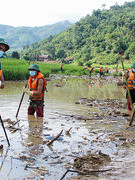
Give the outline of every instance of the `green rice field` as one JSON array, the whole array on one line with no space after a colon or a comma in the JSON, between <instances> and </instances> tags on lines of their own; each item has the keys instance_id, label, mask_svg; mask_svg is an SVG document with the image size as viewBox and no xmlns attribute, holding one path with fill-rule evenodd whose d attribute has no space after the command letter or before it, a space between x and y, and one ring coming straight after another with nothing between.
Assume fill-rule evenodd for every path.
<instances>
[{"instance_id":1,"label":"green rice field","mask_svg":"<svg viewBox=\"0 0 135 180\"><path fill-rule=\"evenodd\" d=\"M33 62L30 62L25 60L11 59L5 58L1 58L2 69L3 71L5 81L6 80L24 80L28 79L29 75L29 74L28 68ZM41 71L44 75L45 77L49 77L50 74L56 74L73 75L79 76L84 75L89 75L89 68L87 68L84 72L83 68L85 67L71 64L64 64L63 69L63 71L61 71L59 63L50 63L38 62L34 62L36 64L38 64ZM97 68L93 70L95 71L92 73L95 74L99 72L98 68L101 66L101 65L95 64L91 65ZM103 68L107 67L111 69L116 69L116 65L110 65L112 66L106 65L105 67L103 64L102 66ZM124 63L125 69L130 68L130 63ZM120 63L118 67L120 69L122 69L122 67ZM121 75L120 73L117 75ZM113 74L116 75L116 74L117 73Z\"/></svg>"}]
</instances>

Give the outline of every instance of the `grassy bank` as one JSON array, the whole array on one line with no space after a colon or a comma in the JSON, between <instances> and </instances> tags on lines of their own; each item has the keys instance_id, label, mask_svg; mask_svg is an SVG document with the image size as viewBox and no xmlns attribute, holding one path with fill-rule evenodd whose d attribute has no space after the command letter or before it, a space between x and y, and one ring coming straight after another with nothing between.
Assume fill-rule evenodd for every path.
<instances>
[{"instance_id":1,"label":"grassy bank","mask_svg":"<svg viewBox=\"0 0 135 180\"><path fill-rule=\"evenodd\" d=\"M2 58L1 60L3 72L5 80L24 80L28 79L29 75L28 66L29 68L30 64L29 62L24 60L10 59L4 59ZM65 64L64 63L63 70L62 72L60 69L60 64L56 64L52 63L53 64L47 63L36 62L34 63L38 64L41 71L45 76L45 77L49 77L50 74L57 74L74 75L80 76L83 75L89 75L89 68L87 68L84 72L83 68L85 67L81 66L78 66L70 64L69 65ZM101 65L95 64L91 65L96 67L98 68L94 70L93 74L95 74L99 72L98 67L102 66ZM115 69L116 69L116 65L106 66L108 65L104 66L102 65L103 68L107 67L114 71ZM127 62L123 65L125 65L125 69L129 68L131 63L127 63ZM122 67L120 63L118 67L120 69L122 69ZM116 73L114 72L114 76Z\"/></svg>"},{"instance_id":2,"label":"grassy bank","mask_svg":"<svg viewBox=\"0 0 135 180\"><path fill-rule=\"evenodd\" d=\"M32 64L27 61L23 60L11 59L1 59L2 67L5 80L24 80L28 79L29 75L28 67ZM38 64L41 71L45 76L45 77L49 77L50 74L58 74L75 75L81 75L86 74L83 71L83 67L81 66L68 65L64 65L63 71L60 70L60 64L51 63L53 64L48 63L34 62L34 63Z\"/></svg>"}]
</instances>

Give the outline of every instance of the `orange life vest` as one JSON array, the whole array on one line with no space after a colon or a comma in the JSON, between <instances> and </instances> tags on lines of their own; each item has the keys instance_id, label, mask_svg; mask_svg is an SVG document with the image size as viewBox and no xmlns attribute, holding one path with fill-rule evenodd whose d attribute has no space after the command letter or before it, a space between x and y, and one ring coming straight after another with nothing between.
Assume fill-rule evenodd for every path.
<instances>
[{"instance_id":1,"label":"orange life vest","mask_svg":"<svg viewBox=\"0 0 135 180\"><path fill-rule=\"evenodd\" d=\"M93 68L94 67L90 68L90 71L93 72Z\"/></svg>"},{"instance_id":2,"label":"orange life vest","mask_svg":"<svg viewBox=\"0 0 135 180\"><path fill-rule=\"evenodd\" d=\"M2 70L0 70L0 77L2 74Z\"/></svg>"},{"instance_id":3,"label":"orange life vest","mask_svg":"<svg viewBox=\"0 0 135 180\"><path fill-rule=\"evenodd\" d=\"M103 69L101 68L100 67L99 72L103 72Z\"/></svg>"},{"instance_id":4,"label":"orange life vest","mask_svg":"<svg viewBox=\"0 0 135 180\"><path fill-rule=\"evenodd\" d=\"M127 80L127 84L130 90L131 89L135 89L133 82L135 81L135 72L134 74L132 70L133 69L129 70L129 76Z\"/></svg>"},{"instance_id":5,"label":"orange life vest","mask_svg":"<svg viewBox=\"0 0 135 180\"><path fill-rule=\"evenodd\" d=\"M34 96L31 96L30 99L33 100L43 100L44 98L44 92L47 84L45 79L43 75L42 73L41 75L40 71L37 76L36 77L35 79L34 77L34 81L32 76L29 77L28 86L29 87L31 91L37 91L38 89L38 83L39 79L43 79L44 80L44 84L42 92L40 95L32 97Z\"/></svg>"}]
</instances>

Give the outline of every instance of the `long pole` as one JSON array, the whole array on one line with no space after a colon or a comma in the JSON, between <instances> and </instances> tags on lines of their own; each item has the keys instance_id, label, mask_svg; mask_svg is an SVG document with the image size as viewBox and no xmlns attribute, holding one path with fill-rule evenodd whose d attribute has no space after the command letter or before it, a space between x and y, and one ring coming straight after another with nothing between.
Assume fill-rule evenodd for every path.
<instances>
[{"instance_id":1,"label":"long pole","mask_svg":"<svg viewBox=\"0 0 135 180\"><path fill-rule=\"evenodd\" d=\"M135 112L135 108L133 106L133 109L131 113L130 118L129 126L131 126L133 121Z\"/></svg>"},{"instance_id":2,"label":"long pole","mask_svg":"<svg viewBox=\"0 0 135 180\"><path fill-rule=\"evenodd\" d=\"M2 127L6 137L8 144L9 147L10 145L9 140L4 126L4 123L3 123L1 115L0 114L0 119ZM0 63L0 71L1 69L1 61Z\"/></svg>"},{"instance_id":3,"label":"long pole","mask_svg":"<svg viewBox=\"0 0 135 180\"><path fill-rule=\"evenodd\" d=\"M0 116L0 120L5 134L8 144L9 147L10 145L9 140L7 134L2 120L1 115Z\"/></svg>"},{"instance_id":4,"label":"long pole","mask_svg":"<svg viewBox=\"0 0 135 180\"><path fill-rule=\"evenodd\" d=\"M23 100L24 96L25 93L23 93L20 101L16 115L16 119L18 116L18 114ZM27 85L27 83L25 86L26 89Z\"/></svg>"}]
</instances>

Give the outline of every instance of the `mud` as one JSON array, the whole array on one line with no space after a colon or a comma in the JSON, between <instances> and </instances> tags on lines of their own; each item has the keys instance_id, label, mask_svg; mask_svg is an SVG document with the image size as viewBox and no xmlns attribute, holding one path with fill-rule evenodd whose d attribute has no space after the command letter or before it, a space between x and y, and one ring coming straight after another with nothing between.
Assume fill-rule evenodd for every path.
<instances>
[{"instance_id":1,"label":"mud","mask_svg":"<svg viewBox=\"0 0 135 180\"><path fill-rule=\"evenodd\" d=\"M68 179L133 179L134 175L135 153L135 132L134 121L132 126L128 128L129 119L129 115L126 109L125 91L121 85L120 87L121 78L105 77L99 80L96 76L90 79L86 76L79 78L73 76L71 80L66 76L62 77L58 77L51 76L48 82L48 92L45 96L45 107L44 118L38 118L31 116L27 116L28 96L25 96L19 114L18 119L15 118L16 113L22 93L22 89L26 82L6 82L5 90L1 90L0 99L1 114L9 139L11 145L9 148L1 126L0 128L0 180L25 179L40 179L53 180ZM47 144L55 138L51 145Z\"/></svg>"}]
</instances>

